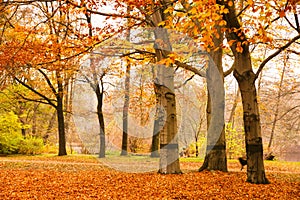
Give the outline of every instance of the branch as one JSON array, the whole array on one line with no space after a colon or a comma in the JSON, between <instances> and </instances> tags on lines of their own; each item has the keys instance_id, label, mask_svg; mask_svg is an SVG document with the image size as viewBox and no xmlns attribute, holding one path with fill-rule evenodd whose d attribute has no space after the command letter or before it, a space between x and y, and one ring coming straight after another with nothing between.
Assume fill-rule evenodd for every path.
<instances>
[{"instance_id":1,"label":"branch","mask_svg":"<svg viewBox=\"0 0 300 200\"><path fill-rule=\"evenodd\" d=\"M196 68L185 63L183 63L179 61L175 61L175 62L174 64L182 68L192 72L200 76L201 77L206 77L206 73L201 71Z\"/></svg>"},{"instance_id":2,"label":"branch","mask_svg":"<svg viewBox=\"0 0 300 200\"><path fill-rule=\"evenodd\" d=\"M286 44L278 49L277 51L272 54L261 63L258 70L257 71L255 76L255 80L257 79L260 73L264 67L268 62L279 54L287 48L292 44L299 39L300 39L300 35L298 35L292 39Z\"/></svg>"},{"instance_id":3,"label":"branch","mask_svg":"<svg viewBox=\"0 0 300 200\"><path fill-rule=\"evenodd\" d=\"M39 2L41 3L46 2L53 2L53 0L37 0L39 1L35 0L17 0L13 1L9 0L10 1L6 0L8 1L1 1L0 4L1 5L17 4L22 5L26 5Z\"/></svg>"},{"instance_id":4,"label":"branch","mask_svg":"<svg viewBox=\"0 0 300 200\"><path fill-rule=\"evenodd\" d=\"M295 106L291 108L288 110L277 119L277 121L281 120L282 118L290 112L299 107L300 107L300 105L296 105L298 106Z\"/></svg>"},{"instance_id":5,"label":"branch","mask_svg":"<svg viewBox=\"0 0 300 200\"><path fill-rule=\"evenodd\" d=\"M174 87L174 89L178 89L185 85L191 80L192 80L195 75L196 74L193 75L189 78L187 80L186 79L184 83L183 81L183 83L179 85Z\"/></svg>"},{"instance_id":6,"label":"branch","mask_svg":"<svg viewBox=\"0 0 300 200\"><path fill-rule=\"evenodd\" d=\"M23 95L19 93L16 94L21 97L23 99L27 101L35 102L44 104L49 105L49 102L47 102L43 101L43 99L38 100L40 99L33 99L26 97ZM51 100L54 101L56 100Z\"/></svg>"},{"instance_id":7,"label":"branch","mask_svg":"<svg viewBox=\"0 0 300 200\"><path fill-rule=\"evenodd\" d=\"M237 17L239 17L249 6L249 4L243 8L236 16Z\"/></svg>"},{"instance_id":8,"label":"branch","mask_svg":"<svg viewBox=\"0 0 300 200\"><path fill-rule=\"evenodd\" d=\"M294 14L295 22L296 22L297 32L299 33L300 32L300 28L299 23L298 14Z\"/></svg>"},{"instance_id":9,"label":"branch","mask_svg":"<svg viewBox=\"0 0 300 200\"><path fill-rule=\"evenodd\" d=\"M41 97L46 100L49 104L55 108L57 108L57 106L51 101L54 101L50 99L36 90L31 87L16 77L14 77L15 80L22 85L37 95Z\"/></svg>"},{"instance_id":10,"label":"branch","mask_svg":"<svg viewBox=\"0 0 300 200\"><path fill-rule=\"evenodd\" d=\"M298 55L300 55L300 52L293 50L288 50L288 52Z\"/></svg>"},{"instance_id":11,"label":"branch","mask_svg":"<svg viewBox=\"0 0 300 200\"><path fill-rule=\"evenodd\" d=\"M223 75L225 77L231 74L234 69L234 65L232 65L231 68L224 72Z\"/></svg>"},{"instance_id":12,"label":"branch","mask_svg":"<svg viewBox=\"0 0 300 200\"><path fill-rule=\"evenodd\" d=\"M69 0L64 1L68 4L69 4L77 8L82 8L86 9L87 12L94 14L96 14L108 17L113 17L124 18L128 18L137 20L141 21L145 21L145 19L138 17L133 16L126 14L128 15L123 14L125 15L113 13L106 13L98 11L96 11L89 9L84 6L79 5L74 2L73 2Z\"/></svg>"},{"instance_id":13,"label":"branch","mask_svg":"<svg viewBox=\"0 0 300 200\"><path fill-rule=\"evenodd\" d=\"M40 69L37 70L44 76L44 77L48 85L52 91L54 95L55 94L56 96L57 92L56 89L54 87L49 78L46 74L45 72L44 72Z\"/></svg>"}]
</instances>

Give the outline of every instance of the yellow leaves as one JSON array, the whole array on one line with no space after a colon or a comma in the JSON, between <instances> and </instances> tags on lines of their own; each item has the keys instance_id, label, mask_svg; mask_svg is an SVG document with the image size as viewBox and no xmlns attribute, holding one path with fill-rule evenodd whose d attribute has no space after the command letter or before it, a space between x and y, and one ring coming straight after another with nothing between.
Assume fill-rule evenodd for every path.
<instances>
[{"instance_id":1,"label":"yellow leaves","mask_svg":"<svg viewBox=\"0 0 300 200\"><path fill-rule=\"evenodd\" d=\"M160 27L164 27L166 24L166 22L164 21L161 22L157 24L159 25L156 26Z\"/></svg>"},{"instance_id":2,"label":"yellow leaves","mask_svg":"<svg viewBox=\"0 0 300 200\"><path fill-rule=\"evenodd\" d=\"M255 5L254 4L254 1L252 0L248 0L247 3L251 6Z\"/></svg>"},{"instance_id":3,"label":"yellow leaves","mask_svg":"<svg viewBox=\"0 0 300 200\"><path fill-rule=\"evenodd\" d=\"M176 58L180 58L179 57L176 53L173 52L173 53L168 54L168 57L158 62L157 64L159 64L167 66L167 67L170 66L175 63Z\"/></svg>"},{"instance_id":4,"label":"yellow leaves","mask_svg":"<svg viewBox=\"0 0 300 200\"><path fill-rule=\"evenodd\" d=\"M219 26L226 26L227 22L225 20L221 20L219 23Z\"/></svg>"},{"instance_id":5,"label":"yellow leaves","mask_svg":"<svg viewBox=\"0 0 300 200\"><path fill-rule=\"evenodd\" d=\"M237 52L242 53L243 51L243 47L244 45L248 45L248 41L242 41L244 42L233 40L231 40L227 42L229 46L234 46L236 43L236 47L235 48Z\"/></svg>"},{"instance_id":6,"label":"yellow leaves","mask_svg":"<svg viewBox=\"0 0 300 200\"><path fill-rule=\"evenodd\" d=\"M196 15L198 11L197 11L196 7L194 7L187 13L194 15Z\"/></svg>"},{"instance_id":7,"label":"yellow leaves","mask_svg":"<svg viewBox=\"0 0 300 200\"><path fill-rule=\"evenodd\" d=\"M174 10L174 7L172 6L170 6L166 9L165 9L164 13L167 14L172 14Z\"/></svg>"},{"instance_id":8,"label":"yellow leaves","mask_svg":"<svg viewBox=\"0 0 300 200\"><path fill-rule=\"evenodd\" d=\"M235 44L236 40L231 40L227 42L229 45L230 46L232 46L234 42Z\"/></svg>"}]
</instances>

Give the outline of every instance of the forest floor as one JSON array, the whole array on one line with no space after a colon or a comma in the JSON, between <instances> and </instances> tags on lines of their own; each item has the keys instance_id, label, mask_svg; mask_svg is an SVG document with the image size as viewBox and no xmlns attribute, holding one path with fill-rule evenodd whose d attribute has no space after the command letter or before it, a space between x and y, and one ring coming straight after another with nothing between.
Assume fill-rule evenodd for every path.
<instances>
[{"instance_id":1,"label":"forest floor","mask_svg":"<svg viewBox=\"0 0 300 200\"><path fill-rule=\"evenodd\" d=\"M153 159L143 156L130 156L126 157L112 156L102 159L87 155L73 155L60 157L53 155L41 155L39 156L16 156L0 157L0 199L105 199L300 199L300 162L265 161L265 166L267 177L271 183L264 185L256 185L245 182L246 178L246 169L240 170L240 166L237 160L229 160L228 165L229 173L215 171L211 172L197 172L203 161L196 158L185 158L181 159L180 164L181 168L184 173L179 175L163 175L156 173L157 167L158 159Z\"/></svg>"}]
</instances>

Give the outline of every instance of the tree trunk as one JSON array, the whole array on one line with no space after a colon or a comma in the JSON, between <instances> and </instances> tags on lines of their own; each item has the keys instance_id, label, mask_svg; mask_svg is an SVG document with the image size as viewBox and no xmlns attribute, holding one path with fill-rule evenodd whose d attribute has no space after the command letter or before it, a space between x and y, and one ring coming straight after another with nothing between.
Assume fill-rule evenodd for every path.
<instances>
[{"instance_id":1,"label":"tree trunk","mask_svg":"<svg viewBox=\"0 0 300 200\"><path fill-rule=\"evenodd\" d=\"M225 137L224 114L224 109L219 111L220 106L224 106L224 101L222 103L222 99L224 100L224 80L222 62L222 49L218 48L220 49L211 53L210 52L209 67L207 73L207 84L212 86L208 86L207 112L207 128L208 126L207 141L206 156L203 164L198 171L209 170L218 170L227 172L226 142ZM220 47L222 43L223 39L221 31L221 27L218 26L217 28L220 38L214 37L214 44L216 47ZM218 126L219 123L221 123L221 129L213 129L209 126ZM220 115L218 121L212 121L212 117L215 117L215 115ZM213 103L211 98L214 98ZM223 88L217 88L221 86ZM217 104L215 103L220 102Z\"/></svg>"},{"instance_id":2,"label":"tree trunk","mask_svg":"<svg viewBox=\"0 0 300 200\"><path fill-rule=\"evenodd\" d=\"M58 123L59 141L59 149L58 156L62 156L67 155L66 146L65 127L64 121L63 102L63 89L62 78L60 74L60 72L56 72L58 89L58 93L56 94L57 102L57 107L56 107Z\"/></svg>"},{"instance_id":3,"label":"tree trunk","mask_svg":"<svg viewBox=\"0 0 300 200\"><path fill-rule=\"evenodd\" d=\"M99 158L104 158L105 156L105 126L103 113L102 109L103 105L103 83L101 80L101 83L97 85L96 88L96 94L98 103L97 106L97 112L98 120L100 128L100 145ZM101 84L101 85L101 89L100 86L100 85Z\"/></svg>"},{"instance_id":4,"label":"tree trunk","mask_svg":"<svg viewBox=\"0 0 300 200\"><path fill-rule=\"evenodd\" d=\"M278 120L279 108L281 96L281 92L282 90L284 77L286 68L286 64L287 60L285 58L280 80L278 91L277 98L276 96L276 101L274 117L272 125L271 133L268 145L268 153L271 153L271 146L273 141L275 129L276 128L276 124Z\"/></svg>"},{"instance_id":5,"label":"tree trunk","mask_svg":"<svg viewBox=\"0 0 300 200\"><path fill-rule=\"evenodd\" d=\"M156 87L158 101L161 106L166 110L164 112L166 120L160 133L160 152L159 173L168 174L177 173L181 173L179 162L178 142L177 129L176 105L175 98L175 94L167 86L155 84L155 89Z\"/></svg>"},{"instance_id":6,"label":"tree trunk","mask_svg":"<svg viewBox=\"0 0 300 200\"><path fill-rule=\"evenodd\" d=\"M231 127L233 130L234 126L234 122L235 112L237 107L238 101L240 94L240 89L238 88L235 98L233 103L232 108L230 112L230 117L229 115L228 123L231 123L232 125Z\"/></svg>"},{"instance_id":7,"label":"tree trunk","mask_svg":"<svg viewBox=\"0 0 300 200\"><path fill-rule=\"evenodd\" d=\"M207 136L207 142L206 153L205 158L203 164L200 168L199 171L208 170L217 170L226 172L228 171L227 166L226 145L225 136L224 125L223 128L216 131L208 131ZM208 128L211 124L215 126L215 124L211 123L211 110L210 95L208 95L207 116L207 124Z\"/></svg>"},{"instance_id":8,"label":"tree trunk","mask_svg":"<svg viewBox=\"0 0 300 200\"><path fill-rule=\"evenodd\" d=\"M157 106L156 111L154 123L154 126L152 139L151 152L151 157L159 157L159 137L160 125L163 120L162 117L163 117L161 113L160 114L160 110Z\"/></svg>"},{"instance_id":9,"label":"tree trunk","mask_svg":"<svg viewBox=\"0 0 300 200\"><path fill-rule=\"evenodd\" d=\"M123 111L123 128L122 143L122 147L121 156L124 156L128 154L128 115L130 96L129 97L130 87L130 69L131 67L129 61L127 63L126 69L125 86L124 102Z\"/></svg>"},{"instance_id":10,"label":"tree trunk","mask_svg":"<svg viewBox=\"0 0 300 200\"><path fill-rule=\"evenodd\" d=\"M226 35L228 41L232 40L237 41L230 47L235 57L234 66L234 76L238 83L240 90L242 99L243 111L244 128L245 132L245 138L247 158L247 181L253 183L257 184L262 183L264 184L269 182L265 175L264 165L263 158L263 149L261 131L259 113L257 98L257 91L255 85L256 76L253 71L250 54L249 47L249 43L246 36L241 27L240 23L236 15L236 11L235 6L233 0L233 5L229 6L228 3L223 0L217 0L217 3L224 6L229 12L223 15L224 20L226 20L227 24L227 28L231 30L235 29L236 31L228 31ZM242 52L237 50L238 44L242 47Z\"/></svg>"},{"instance_id":11,"label":"tree trunk","mask_svg":"<svg viewBox=\"0 0 300 200\"><path fill-rule=\"evenodd\" d=\"M174 89L174 69L170 66L157 65L157 73L155 86L155 90L157 101L157 106L164 109L163 115L162 115L165 120L163 127L159 132L160 142L160 152L159 173L168 174L177 173L181 173L179 161L178 138L176 105ZM169 37L166 29L158 28L154 30L155 39L163 41L164 46L156 43L155 46L156 57L158 62L162 60L171 50L171 46L169 41ZM155 23L159 24L157 23L162 22L160 12L157 11L153 17ZM162 127L161 125L158 127Z\"/></svg>"},{"instance_id":12,"label":"tree trunk","mask_svg":"<svg viewBox=\"0 0 300 200\"><path fill-rule=\"evenodd\" d=\"M255 81L255 75L252 70L244 72L243 74L239 74L237 70L235 70L234 75L239 85L241 93L242 99L243 111L243 115L245 135L246 148L247 158L247 182L256 183L269 183L265 175L263 159L263 149L261 133L260 121L258 105L256 92ZM240 61L245 61L244 59Z\"/></svg>"}]
</instances>

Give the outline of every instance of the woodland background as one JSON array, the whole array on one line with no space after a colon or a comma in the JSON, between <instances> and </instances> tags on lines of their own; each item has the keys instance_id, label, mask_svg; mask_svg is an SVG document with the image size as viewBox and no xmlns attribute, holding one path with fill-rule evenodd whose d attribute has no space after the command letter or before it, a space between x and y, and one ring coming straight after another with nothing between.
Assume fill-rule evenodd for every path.
<instances>
[{"instance_id":1,"label":"woodland background","mask_svg":"<svg viewBox=\"0 0 300 200\"><path fill-rule=\"evenodd\" d=\"M298 1L284 1L280 0L264 1L240 0L230 1L152 1L148 0L142 1L92 1L0 1L1 38L0 43L0 153L4 155L13 154L27 154L58 153L59 156L76 153L99 154L100 158L110 154L135 154L148 155L159 150L155 148L155 121L159 116L155 106L159 100L158 86L154 83L160 71L154 65L165 65L169 67L162 74L172 73L172 82L175 109L169 112L178 119L165 122L173 125L174 133L160 131L160 145L169 140L167 136L178 135L178 141L174 139L178 153L185 152L185 156L195 156L205 159L208 154L206 150L210 144L207 134L209 119L207 80L204 75L210 68L210 55L224 80L225 98L225 125L226 151L223 149L228 159L236 159L247 154L248 164L262 155L246 151L245 143L250 142L248 135L262 138L263 147L264 152L274 155L276 160L299 161L300 145L299 86L299 45L300 32L299 17L300 8ZM249 130L245 99L254 102L254 108L249 102L249 110L255 114L255 130ZM166 41L157 29L152 32L148 28L162 28L169 37ZM199 49L207 53L203 56L193 57ZM244 86L242 82L236 83L241 79L249 81L249 85ZM166 50L161 47L165 45L173 48ZM250 182L266 182L262 180L250 180ZM241 63L246 57L249 62ZM174 166L175 172L179 172L178 167ZM252 96L246 92L253 91ZM174 159L178 160L177 153Z\"/></svg>"}]
</instances>

